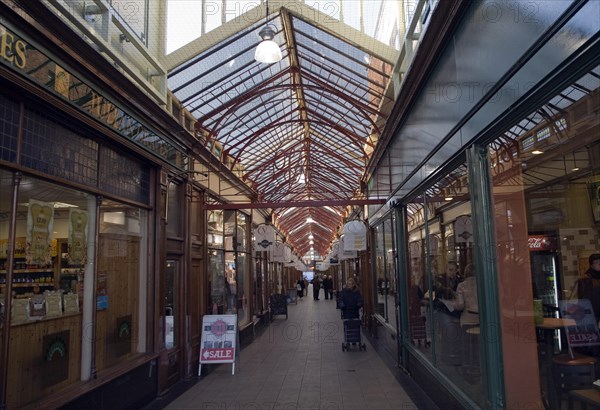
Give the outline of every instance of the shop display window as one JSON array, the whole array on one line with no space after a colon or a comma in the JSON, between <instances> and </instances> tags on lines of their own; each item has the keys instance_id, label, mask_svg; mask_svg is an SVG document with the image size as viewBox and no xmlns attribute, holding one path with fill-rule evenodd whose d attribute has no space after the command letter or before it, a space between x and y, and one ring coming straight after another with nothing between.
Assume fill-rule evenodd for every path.
<instances>
[{"instance_id":1,"label":"shop display window","mask_svg":"<svg viewBox=\"0 0 600 410\"><path fill-rule=\"evenodd\" d=\"M249 309L252 281L250 275L250 253L248 235L249 217L238 211L210 211L208 218L209 267L211 295L211 306L212 312L221 313L238 314L238 324L242 325L249 322L251 315Z\"/></svg>"},{"instance_id":2,"label":"shop display window","mask_svg":"<svg viewBox=\"0 0 600 410\"><path fill-rule=\"evenodd\" d=\"M103 200L100 207L99 224L96 288L96 301L97 339L95 364L98 371L108 368L136 355L146 352L146 336L147 278L145 273L147 269L147 211L136 207L113 201Z\"/></svg>"},{"instance_id":3,"label":"shop display window","mask_svg":"<svg viewBox=\"0 0 600 410\"><path fill-rule=\"evenodd\" d=\"M397 276L396 271L394 253L395 248L394 241L394 219L392 215L385 219L383 223L377 226L374 231L375 237L375 269L376 313L381 316L381 319L387 323L391 323L395 327L397 322L396 317L396 280Z\"/></svg>"},{"instance_id":4,"label":"shop display window","mask_svg":"<svg viewBox=\"0 0 600 410\"><path fill-rule=\"evenodd\" d=\"M546 406L554 408L559 405L559 393L552 381L553 357L570 351L600 359L600 344L588 341L598 338L597 322L600 317L600 299L593 296L594 292L600 292L593 284L588 294L579 284L585 283L587 276L600 276L600 272L590 270L590 256L600 254L600 229L598 191L600 184L600 144L599 123L600 69L596 68L517 121L488 145L497 248L498 283L502 329L515 329L515 337L504 339L503 356L507 390L512 397L524 397L536 390ZM584 306L587 313L575 321L581 330L585 320L592 324L587 334L570 331L564 320L571 318L569 312L576 306Z\"/></svg>"},{"instance_id":5,"label":"shop display window","mask_svg":"<svg viewBox=\"0 0 600 410\"><path fill-rule=\"evenodd\" d=\"M483 405L483 392L480 353L480 331L482 324L479 317L478 279L482 274L475 271L473 256L473 234L472 215L466 163L463 163L407 205L408 255L407 295L409 318L409 343L426 357L460 389L468 393L472 400Z\"/></svg>"},{"instance_id":6,"label":"shop display window","mask_svg":"<svg viewBox=\"0 0 600 410\"><path fill-rule=\"evenodd\" d=\"M181 210L184 208L178 205L182 203L181 194L182 186L175 183L170 183L167 188L169 192L168 199L168 210L166 230L169 237L182 237L183 235L181 231L181 221L182 215Z\"/></svg>"},{"instance_id":7,"label":"shop display window","mask_svg":"<svg viewBox=\"0 0 600 410\"><path fill-rule=\"evenodd\" d=\"M92 264L86 263L94 258L93 254L96 198L91 195L26 176L15 179L12 172L0 170L0 271L0 297L3 313L7 303L11 303L8 371L12 376L7 393L7 402L25 404L42 397L49 388L59 390L79 381L81 376L80 362L82 353L83 327L82 316L86 304L92 302L85 299L86 280L93 277ZM12 267L9 258L9 245L12 214L13 183L17 184L17 203ZM29 372L20 371L24 363L29 363ZM6 291L10 280L12 287L10 294Z\"/></svg>"},{"instance_id":8,"label":"shop display window","mask_svg":"<svg viewBox=\"0 0 600 410\"><path fill-rule=\"evenodd\" d=\"M0 156L46 176L47 180L0 169L0 314L10 315L9 337L8 374L20 376L8 382L6 401L21 406L37 400L51 392L57 392L83 380L91 378L94 371L99 372L146 352L147 302L147 211L64 186L72 183L104 192L106 197L113 195L126 201L149 203L149 168L112 148L83 137L54 111L41 109L26 103L22 111L22 125L20 158L12 156L16 141L12 138L15 124L11 122L0 137L6 144ZM7 114L17 112L14 105L4 97L0 102ZM30 371L19 371L26 362Z\"/></svg>"}]
</instances>

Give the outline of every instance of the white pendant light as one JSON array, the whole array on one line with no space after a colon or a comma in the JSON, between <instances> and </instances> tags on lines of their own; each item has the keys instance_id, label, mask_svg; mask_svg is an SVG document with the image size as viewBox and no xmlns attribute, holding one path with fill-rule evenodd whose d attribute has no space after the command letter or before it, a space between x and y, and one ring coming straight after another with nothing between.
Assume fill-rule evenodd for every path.
<instances>
[{"instance_id":1,"label":"white pendant light","mask_svg":"<svg viewBox=\"0 0 600 410\"><path fill-rule=\"evenodd\" d=\"M269 64L276 63L282 59L282 54L278 44L273 39L276 33L275 26L268 24L260 30L259 35L262 39L261 43L257 47L255 53L255 59L257 62ZM266 2L266 18L268 19L269 12L268 11L268 0Z\"/></svg>"},{"instance_id":2,"label":"white pendant light","mask_svg":"<svg viewBox=\"0 0 600 410\"><path fill-rule=\"evenodd\" d=\"M257 46L255 53L255 60L258 62L270 64L280 61L282 58L282 54L278 44L272 40L275 34L274 30L273 30L271 25L266 25L259 33L260 37L264 40Z\"/></svg>"}]
</instances>

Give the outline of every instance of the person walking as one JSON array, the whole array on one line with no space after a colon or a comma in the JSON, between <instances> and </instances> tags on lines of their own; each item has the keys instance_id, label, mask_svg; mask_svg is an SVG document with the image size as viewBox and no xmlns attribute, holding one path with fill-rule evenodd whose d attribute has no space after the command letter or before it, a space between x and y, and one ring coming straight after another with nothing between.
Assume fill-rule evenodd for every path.
<instances>
[{"instance_id":1,"label":"person walking","mask_svg":"<svg viewBox=\"0 0 600 410\"><path fill-rule=\"evenodd\" d=\"M331 276L325 275L323 281L323 287L324 291L325 299L326 300L332 299L332 295L333 281L331 278Z\"/></svg>"},{"instance_id":2,"label":"person walking","mask_svg":"<svg viewBox=\"0 0 600 410\"><path fill-rule=\"evenodd\" d=\"M329 295L331 300L333 300L334 296L333 297L334 291L334 280L331 274L328 276L329 280Z\"/></svg>"},{"instance_id":3,"label":"person walking","mask_svg":"<svg viewBox=\"0 0 600 410\"><path fill-rule=\"evenodd\" d=\"M579 278L576 283L577 289L577 295L578 299L586 299L590 301L595 317L596 322L600 322L600 254L593 254L589 256L589 268L585 273L585 275Z\"/></svg>"},{"instance_id":4,"label":"person walking","mask_svg":"<svg viewBox=\"0 0 600 410\"><path fill-rule=\"evenodd\" d=\"M302 299L304 295L305 285L303 277L301 276L298 280L296 285L297 291L297 295L299 299Z\"/></svg>"},{"instance_id":5,"label":"person walking","mask_svg":"<svg viewBox=\"0 0 600 410\"><path fill-rule=\"evenodd\" d=\"M363 304L363 299L360 291L357 286L356 282L353 278L349 278L346 283L346 287L341 291L339 304L343 314L343 319L352 319L359 318L359 311Z\"/></svg>"}]
</instances>

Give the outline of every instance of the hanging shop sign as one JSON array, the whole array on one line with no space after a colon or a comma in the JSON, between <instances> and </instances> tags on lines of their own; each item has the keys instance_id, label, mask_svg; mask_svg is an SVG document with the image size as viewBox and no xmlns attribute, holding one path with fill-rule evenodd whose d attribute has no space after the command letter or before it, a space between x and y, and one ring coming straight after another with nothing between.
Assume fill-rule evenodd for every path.
<instances>
[{"instance_id":1,"label":"hanging shop sign","mask_svg":"<svg viewBox=\"0 0 600 410\"><path fill-rule=\"evenodd\" d=\"M472 222L471 217L467 215L457 217L454 223L454 227L455 243L471 243L473 240L473 235Z\"/></svg>"},{"instance_id":2,"label":"hanging shop sign","mask_svg":"<svg viewBox=\"0 0 600 410\"><path fill-rule=\"evenodd\" d=\"M286 262L285 257L285 244L281 242L275 242L273 246L273 249L271 255L271 260L274 262Z\"/></svg>"},{"instance_id":3,"label":"hanging shop sign","mask_svg":"<svg viewBox=\"0 0 600 410\"><path fill-rule=\"evenodd\" d=\"M365 225L362 221L355 220L347 222L344 226L343 232L344 236L344 251L362 251L367 249L367 229Z\"/></svg>"},{"instance_id":4,"label":"hanging shop sign","mask_svg":"<svg viewBox=\"0 0 600 410\"><path fill-rule=\"evenodd\" d=\"M232 314L228 315L204 315L203 319L198 376L201 374L201 367L203 363L232 363L232 374L234 374L237 342L237 315Z\"/></svg>"},{"instance_id":5,"label":"hanging shop sign","mask_svg":"<svg viewBox=\"0 0 600 410\"><path fill-rule=\"evenodd\" d=\"M357 257L357 251L355 250L351 250L347 249L345 244L346 242L346 238L344 234L340 239L340 244L339 248L340 250L339 255L339 259L342 260L348 259L352 259Z\"/></svg>"},{"instance_id":6,"label":"hanging shop sign","mask_svg":"<svg viewBox=\"0 0 600 410\"><path fill-rule=\"evenodd\" d=\"M340 252L340 244L339 240L332 243L332 249L329 255L329 261L331 265L337 265L339 264Z\"/></svg>"},{"instance_id":7,"label":"hanging shop sign","mask_svg":"<svg viewBox=\"0 0 600 410\"><path fill-rule=\"evenodd\" d=\"M273 226L265 224L259 224L254 230L254 245L258 251L272 251L272 247L275 242L275 230Z\"/></svg>"}]
</instances>

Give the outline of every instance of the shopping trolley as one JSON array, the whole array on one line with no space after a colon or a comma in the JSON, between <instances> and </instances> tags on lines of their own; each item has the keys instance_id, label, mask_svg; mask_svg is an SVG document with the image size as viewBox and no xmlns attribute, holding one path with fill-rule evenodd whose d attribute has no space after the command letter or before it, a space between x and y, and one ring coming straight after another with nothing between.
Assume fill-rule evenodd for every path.
<instances>
[{"instance_id":1,"label":"shopping trolley","mask_svg":"<svg viewBox=\"0 0 600 410\"><path fill-rule=\"evenodd\" d=\"M357 346L361 350L366 350L366 345L362 341L361 326L360 313L359 308L341 308L341 316L343 321L344 335L344 342L342 342L342 351L346 351L350 349L351 346Z\"/></svg>"}]
</instances>

